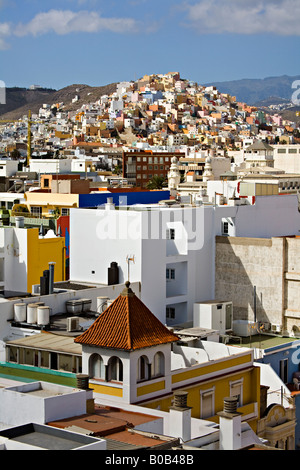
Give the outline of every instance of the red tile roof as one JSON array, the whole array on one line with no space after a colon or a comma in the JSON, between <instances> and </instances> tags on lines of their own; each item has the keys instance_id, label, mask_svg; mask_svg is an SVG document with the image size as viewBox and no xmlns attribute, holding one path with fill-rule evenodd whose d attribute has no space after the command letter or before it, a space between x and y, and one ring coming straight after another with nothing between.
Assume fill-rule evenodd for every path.
<instances>
[{"instance_id":1,"label":"red tile roof","mask_svg":"<svg viewBox=\"0 0 300 470\"><path fill-rule=\"evenodd\" d=\"M178 337L168 330L146 306L134 293L129 286L128 281L124 290L117 298L94 322L83 334L77 337L74 341L86 345L125 350L134 350L172 342L180 340Z\"/></svg>"}]
</instances>

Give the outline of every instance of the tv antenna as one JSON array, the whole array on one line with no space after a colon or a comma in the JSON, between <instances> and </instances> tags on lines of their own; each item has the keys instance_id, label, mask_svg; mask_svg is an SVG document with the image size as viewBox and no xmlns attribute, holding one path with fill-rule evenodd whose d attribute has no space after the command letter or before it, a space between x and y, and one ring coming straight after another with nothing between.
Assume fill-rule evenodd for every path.
<instances>
[{"instance_id":1,"label":"tv antenna","mask_svg":"<svg viewBox=\"0 0 300 470\"><path fill-rule=\"evenodd\" d=\"M135 262L135 256L133 255L130 256L128 255L127 254L126 261L128 265L128 281L130 281L130 262L136 263Z\"/></svg>"}]
</instances>

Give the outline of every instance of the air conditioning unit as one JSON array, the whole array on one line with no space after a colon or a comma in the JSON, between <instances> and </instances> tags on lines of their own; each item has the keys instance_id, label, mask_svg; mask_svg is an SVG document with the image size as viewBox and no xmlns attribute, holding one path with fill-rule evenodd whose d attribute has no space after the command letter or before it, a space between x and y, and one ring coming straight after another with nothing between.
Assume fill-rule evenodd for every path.
<instances>
[{"instance_id":1,"label":"air conditioning unit","mask_svg":"<svg viewBox=\"0 0 300 470\"><path fill-rule=\"evenodd\" d=\"M271 324L271 331L275 333L280 333L281 329L281 325L277 324Z\"/></svg>"},{"instance_id":2,"label":"air conditioning unit","mask_svg":"<svg viewBox=\"0 0 300 470\"><path fill-rule=\"evenodd\" d=\"M79 330L79 317L70 317L68 318L67 319L67 330L68 332L77 331Z\"/></svg>"},{"instance_id":3,"label":"air conditioning unit","mask_svg":"<svg viewBox=\"0 0 300 470\"><path fill-rule=\"evenodd\" d=\"M268 322L259 322L258 327L261 333L262 332L266 332L271 330L271 324Z\"/></svg>"}]
</instances>

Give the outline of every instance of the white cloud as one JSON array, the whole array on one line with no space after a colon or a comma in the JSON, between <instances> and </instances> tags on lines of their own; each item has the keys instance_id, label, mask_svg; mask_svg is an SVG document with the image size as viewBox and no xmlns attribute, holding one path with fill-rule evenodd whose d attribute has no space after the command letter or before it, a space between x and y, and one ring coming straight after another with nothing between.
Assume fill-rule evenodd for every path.
<instances>
[{"instance_id":1,"label":"white cloud","mask_svg":"<svg viewBox=\"0 0 300 470\"><path fill-rule=\"evenodd\" d=\"M54 9L47 12L37 14L31 21L26 24L20 23L16 26L14 33L18 36L32 35L35 36L53 32L59 35L65 35L71 33L83 32L86 33L94 33L104 31L109 31L117 33L125 33L136 32L139 27L136 21L130 18L106 18L102 17L96 12L83 11L75 12L68 10L54 10Z\"/></svg>"},{"instance_id":2,"label":"white cloud","mask_svg":"<svg viewBox=\"0 0 300 470\"><path fill-rule=\"evenodd\" d=\"M201 34L217 33L254 34L270 33L285 36L295 35L296 36L300 35L300 30L299 26L300 18L300 4L299 0L254 0L250 1L246 0L201 0L194 4L186 3L182 6L187 13L188 21L188 26L194 27Z\"/></svg>"},{"instance_id":3,"label":"white cloud","mask_svg":"<svg viewBox=\"0 0 300 470\"><path fill-rule=\"evenodd\" d=\"M6 42L6 38L11 35L11 27L9 23L0 23L0 50L5 50L9 48L9 44Z\"/></svg>"}]
</instances>

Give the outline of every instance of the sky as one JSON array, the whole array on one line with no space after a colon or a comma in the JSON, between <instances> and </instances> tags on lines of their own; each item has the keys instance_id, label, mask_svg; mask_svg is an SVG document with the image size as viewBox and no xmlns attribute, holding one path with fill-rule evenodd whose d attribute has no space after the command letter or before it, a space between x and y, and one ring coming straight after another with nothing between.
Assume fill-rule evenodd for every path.
<instances>
[{"instance_id":1,"label":"sky","mask_svg":"<svg viewBox=\"0 0 300 470\"><path fill-rule=\"evenodd\" d=\"M0 0L0 79L8 87L28 87L33 84L55 89L59 89L72 84L86 84L92 86L100 86L116 82L136 80L147 74L166 74L170 72L180 72L181 77L201 84L223 81L286 75L294 76L299 75L300 37L300 0L69 0Z\"/></svg>"}]
</instances>

